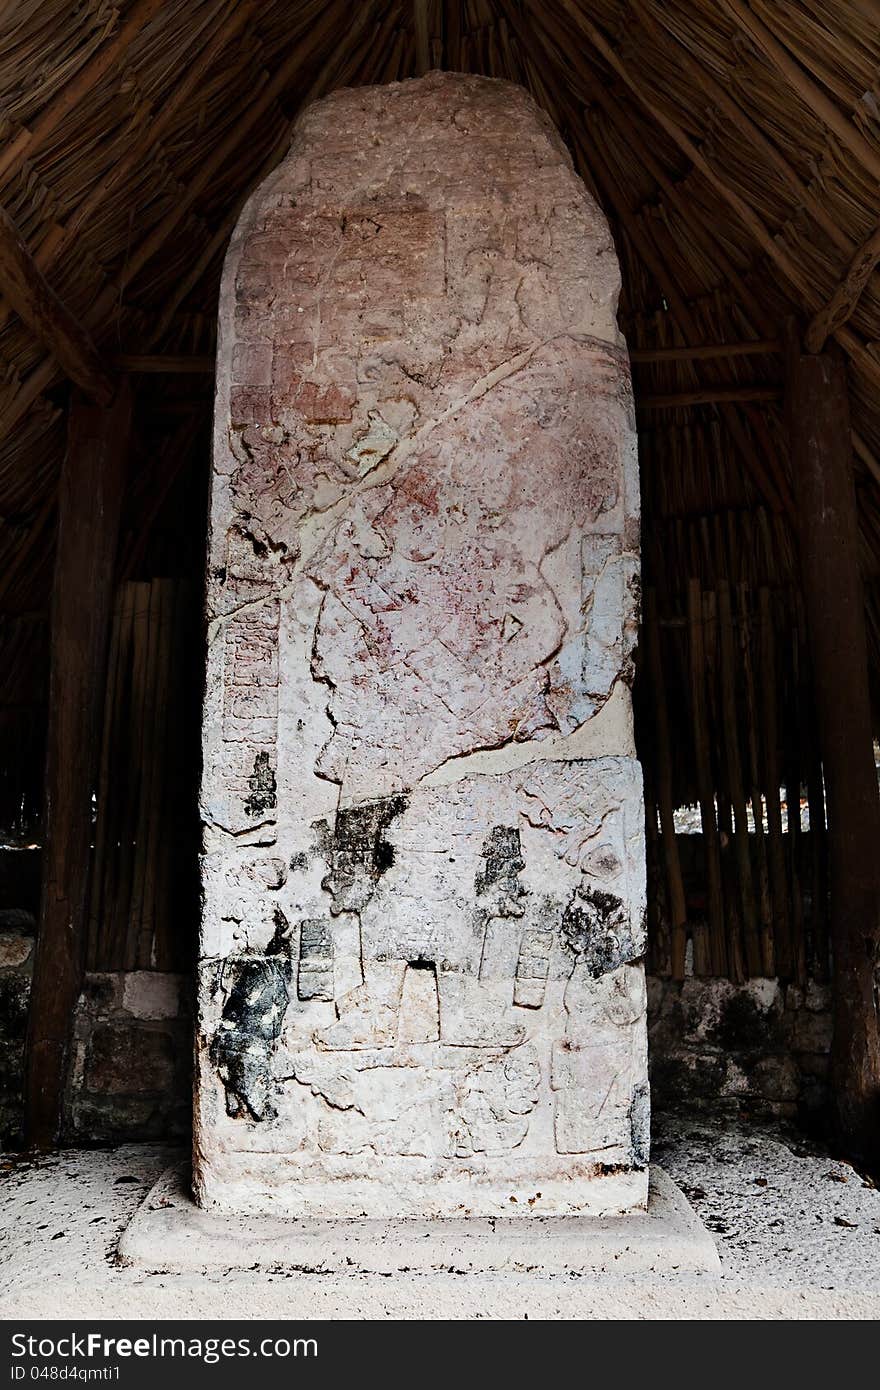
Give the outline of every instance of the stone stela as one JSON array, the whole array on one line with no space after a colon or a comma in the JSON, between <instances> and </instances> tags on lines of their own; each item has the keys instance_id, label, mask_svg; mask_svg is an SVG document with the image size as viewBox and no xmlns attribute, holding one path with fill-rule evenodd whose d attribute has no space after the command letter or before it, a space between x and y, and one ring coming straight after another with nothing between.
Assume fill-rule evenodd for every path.
<instances>
[{"instance_id":1,"label":"stone stela","mask_svg":"<svg viewBox=\"0 0 880 1390\"><path fill-rule=\"evenodd\" d=\"M338 92L305 110L286 159L249 199L228 250L221 295L207 595L208 641L201 804L204 834L195 1175L198 1202L215 1210L333 1217L600 1214L643 1207L647 1199L648 1099L643 959L645 901L642 785L632 739L629 686L638 615L638 472L628 357L615 321L620 272L608 228L549 121L520 87L483 78L435 73L414 82Z\"/></svg>"}]
</instances>

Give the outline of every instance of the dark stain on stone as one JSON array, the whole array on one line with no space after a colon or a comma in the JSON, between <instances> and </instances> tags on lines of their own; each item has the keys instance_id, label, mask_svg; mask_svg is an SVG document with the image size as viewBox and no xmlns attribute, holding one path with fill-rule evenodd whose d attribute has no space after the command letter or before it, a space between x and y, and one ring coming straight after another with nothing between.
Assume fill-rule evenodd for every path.
<instances>
[{"instance_id":1,"label":"dark stain on stone","mask_svg":"<svg viewBox=\"0 0 880 1390\"><path fill-rule=\"evenodd\" d=\"M275 774L270 764L269 753L264 750L255 755L253 770L248 779L248 784L251 793L245 802L245 810L248 815L256 817L276 808L277 802L277 787Z\"/></svg>"},{"instance_id":2,"label":"dark stain on stone","mask_svg":"<svg viewBox=\"0 0 880 1390\"><path fill-rule=\"evenodd\" d=\"M526 865L522 855L521 837L518 828L499 825L492 828L482 847L483 866L475 875L475 890L478 898L491 898L493 909L489 915L496 916L522 916L523 909L519 902L525 895L526 891L519 881L519 875Z\"/></svg>"},{"instance_id":3,"label":"dark stain on stone","mask_svg":"<svg viewBox=\"0 0 880 1390\"><path fill-rule=\"evenodd\" d=\"M387 840L381 839L377 842L374 863L379 877L393 866L395 856L394 846Z\"/></svg>"},{"instance_id":4,"label":"dark stain on stone","mask_svg":"<svg viewBox=\"0 0 880 1390\"><path fill-rule=\"evenodd\" d=\"M4 1041L16 1041L24 1039L27 1029L30 980L27 976L10 973L0 976L0 1009L4 1022L3 1029Z\"/></svg>"},{"instance_id":5,"label":"dark stain on stone","mask_svg":"<svg viewBox=\"0 0 880 1390\"><path fill-rule=\"evenodd\" d=\"M726 1058L705 1053L686 1056L658 1056L656 1049L649 1049L650 1080L656 1103L673 1109L680 1104L684 1096L689 1104L701 1109L707 1102L713 1107L718 1105L727 1076Z\"/></svg>"},{"instance_id":6,"label":"dark stain on stone","mask_svg":"<svg viewBox=\"0 0 880 1390\"><path fill-rule=\"evenodd\" d=\"M385 837L391 822L406 810L409 802L405 796L398 795L338 810L332 832L325 820L314 824L320 851L328 861L330 869L321 886L332 895L331 912L335 915L347 911L360 911L371 898L380 879L394 863L394 847Z\"/></svg>"},{"instance_id":7,"label":"dark stain on stone","mask_svg":"<svg viewBox=\"0 0 880 1390\"><path fill-rule=\"evenodd\" d=\"M644 1167L648 1165L650 1156L650 1098L648 1085L643 1083L635 1088L630 1107L630 1120L632 1151L632 1160L635 1166Z\"/></svg>"},{"instance_id":8,"label":"dark stain on stone","mask_svg":"<svg viewBox=\"0 0 880 1390\"><path fill-rule=\"evenodd\" d=\"M294 853L291 857L289 866L292 871L308 870L310 860L306 851L299 851Z\"/></svg>"},{"instance_id":9,"label":"dark stain on stone","mask_svg":"<svg viewBox=\"0 0 880 1390\"><path fill-rule=\"evenodd\" d=\"M561 934L563 945L575 956L577 961L583 962L595 978L639 957L640 951L633 938L629 913L623 901L612 893L588 887L577 887L562 913Z\"/></svg>"},{"instance_id":10,"label":"dark stain on stone","mask_svg":"<svg viewBox=\"0 0 880 1390\"><path fill-rule=\"evenodd\" d=\"M274 933L272 938L267 946L264 954L268 956L279 956L289 951L290 946L291 930L290 924L285 914L280 908L276 907L273 914Z\"/></svg>"},{"instance_id":11,"label":"dark stain on stone","mask_svg":"<svg viewBox=\"0 0 880 1390\"><path fill-rule=\"evenodd\" d=\"M290 959L289 954L290 925L280 909L275 911L275 932L264 953L226 958L218 981L227 994L219 1027L210 1044L209 1055L225 1087L227 1113L234 1118L248 1118L259 1121L275 1118L276 1112L272 1100L272 1058L275 1044L280 1036L289 1000Z\"/></svg>"},{"instance_id":12,"label":"dark stain on stone","mask_svg":"<svg viewBox=\"0 0 880 1390\"><path fill-rule=\"evenodd\" d=\"M728 1052L754 1051L763 1055L777 1051L784 1046L784 1023L781 1009L762 1009L756 1000L747 994L738 992L723 1001L720 1007L717 1028L710 1030L709 1041Z\"/></svg>"},{"instance_id":13,"label":"dark stain on stone","mask_svg":"<svg viewBox=\"0 0 880 1390\"><path fill-rule=\"evenodd\" d=\"M486 934L492 919L521 919L526 911L523 902L527 892L519 881L519 875L525 867L519 829L514 827L497 825L491 829L481 849L482 867L477 870L474 881L476 900L474 923L476 930L482 937L482 951L486 950Z\"/></svg>"}]
</instances>

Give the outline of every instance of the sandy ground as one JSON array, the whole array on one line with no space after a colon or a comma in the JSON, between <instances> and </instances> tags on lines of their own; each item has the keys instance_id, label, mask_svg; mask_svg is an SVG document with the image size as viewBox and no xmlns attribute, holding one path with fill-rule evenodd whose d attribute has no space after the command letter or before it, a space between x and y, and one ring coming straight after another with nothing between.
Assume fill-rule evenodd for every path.
<instances>
[{"instance_id":1,"label":"sandy ground","mask_svg":"<svg viewBox=\"0 0 880 1390\"><path fill-rule=\"evenodd\" d=\"M206 1317L420 1319L448 1318L629 1319L863 1319L880 1317L880 1193L852 1168L788 1132L697 1120L667 1118L656 1123L655 1156L683 1189L716 1241L722 1262L722 1278L657 1276L618 1280L571 1276L430 1274L397 1276L241 1272L168 1275L121 1268L114 1257L120 1232L154 1181L180 1151L167 1146L128 1144L112 1150L64 1151L35 1161L12 1156L3 1160L0 1196L0 1316L7 1318L202 1318Z\"/></svg>"}]
</instances>

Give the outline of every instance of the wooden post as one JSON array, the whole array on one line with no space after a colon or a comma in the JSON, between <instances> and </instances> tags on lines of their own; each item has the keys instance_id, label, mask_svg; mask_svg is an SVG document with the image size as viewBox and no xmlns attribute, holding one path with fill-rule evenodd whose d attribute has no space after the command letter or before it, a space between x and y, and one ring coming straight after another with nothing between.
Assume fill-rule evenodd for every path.
<instances>
[{"instance_id":1,"label":"wooden post","mask_svg":"<svg viewBox=\"0 0 880 1390\"><path fill-rule=\"evenodd\" d=\"M711 745L706 708L706 659L704 629L704 611L701 581L696 576L688 580L688 614L691 709L698 792L708 892L708 940L711 944L711 953L707 950L705 959L699 959L699 940L694 937L695 973L725 975L727 971L725 943L726 938L720 840L711 768Z\"/></svg>"},{"instance_id":2,"label":"wooden post","mask_svg":"<svg viewBox=\"0 0 880 1390\"><path fill-rule=\"evenodd\" d=\"M60 480L58 533L53 594L43 841L42 895L30 1009L27 1056L26 1135L29 1145L49 1148L58 1139L72 1017L82 982L93 796L97 772L107 644L120 513L131 421L131 396L124 382L109 407L96 406L75 392L70 407L66 453Z\"/></svg>"},{"instance_id":3,"label":"wooden post","mask_svg":"<svg viewBox=\"0 0 880 1390\"><path fill-rule=\"evenodd\" d=\"M851 438L845 366L833 355L805 356L795 346L789 353L789 419L794 477L799 516L803 585L813 667L829 825L831 934L833 959L834 1041L832 1051L833 1102L841 1138L853 1155L871 1161L880 1157L880 1021L878 999L880 952L880 798L874 759L862 583L858 566L858 530L851 455Z\"/></svg>"},{"instance_id":4,"label":"wooden post","mask_svg":"<svg viewBox=\"0 0 880 1390\"><path fill-rule=\"evenodd\" d=\"M656 723L655 744L657 794L664 865L667 874L670 941L670 969L673 980L684 980L686 972L686 956L688 921L686 899L674 824L674 806L672 784L672 748L660 639L659 617L657 609L656 590L649 588L645 595L645 618L644 629L653 708Z\"/></svg>"},{"instance_id":5,"label":"wooden post","mask_svg":"<svg viewBox=\"0 0 880 1390\"><path fill-rule=\"evenodd\" d=\"M415 38L416 64L416 76L424 76L430 69L431 62L430 55L430 44L428 22L428 9L427 0L413 0L413 7Z\"/></svg>"}]
</instances>

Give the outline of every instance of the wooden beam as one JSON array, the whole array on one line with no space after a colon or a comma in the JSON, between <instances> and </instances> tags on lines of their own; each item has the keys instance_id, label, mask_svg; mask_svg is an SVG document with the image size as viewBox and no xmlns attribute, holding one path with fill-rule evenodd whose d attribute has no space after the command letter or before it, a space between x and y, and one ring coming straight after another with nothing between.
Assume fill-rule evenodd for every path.
<instances>
[{"instance_id":1,"label":"wooden beam","mask_svg":"<svg viewBox=\"0 0 880 1390\"><path fill-rule=\"evenodd\" d=\"M735 358L743 356L779 354L782 350L780 339L762 339L730 343L701 344L692 346L670 347L631 350L629 356L632 363L663 363Z\"/></svg>"},{"instance_id":2,"label":"wooden beam","mask_svg":"<svg viewBox=\"0 0 880 1390\"><path fill-rule=\"evenodd\" d=\"M856 310L860 298L880 258L880 226L856 252L845 275L827 302L814 316L807 328L804 339L807 350L812 353L821 352L828 338L848 320Z\"/></svg>"},{"instance_id":3,"label":"wooden beam","mask_svg":"<svg viewBox=\"0 0 880 1390\"><path fill-rule=\"evenodd\" d=\"M444 65L447 70L456 71L461 67L462 0L445 0L442 10L444 29Z\"/></svg>"},{"instance_id":4,"label":"wooden beam","mask_svg":"<svg viewBox=\"0 0 880 1390\"><path fill-rule=\"evenodd\" d=\"M829 130L858 158L864 169L876 179L880 179L880 152L868 142L855 125L811 78L777 39L753 10L741 0L722 0L722 4L733 18L738 26L773 65L800 99Z\"/></svg>"},{"instance_id":5,"label":"wooden beam","mask_svg":"<svg viewBox=\"0 0 880 1390\"><path fill-rule=\"evenodd\" d=\"M60 89L39 115L32 126L23 128L9 141L0 157L0 179L39 149L61 122L67 118L82 98L94 88L111 66L121 58L134 40L162 6L166 0L140 0L132 6L130 15L113 36L100 46L89 61Z\"/></svg>"},{"instance_id":6,"label":"wooden beam","mask_svg":"<svg viewBox=\"0 0 880 1390\"><path fill-rule=\"evenodd\" d=\"M874 758L863 591L858 565L859 547L846 376L843 364L835 355L805 356L795 349L789 360L788 409L792 460L800 525L800 552L828 814L834 1034L831 1063L832 1099L841 1140L853 1156L875 1164L880 1155L880 941L880 797Z\"/></svg>"},{"instance_id":7,"label":"wooden beam","mask_svg":"<svg viewBox=\"0 0 880 1390\"><path fill-rule=\"evenodd\" d=\"M135 491L130 489L126 499L126 510L131 516L131 527L127 534L123 532L120 536L117 582L122 584L133 578L142 562L149 543L154 524L171 490L181 473L198 459L196 446L200 430L206 422L208 412L192 411L183 417L174 432L156 452L152 466L142 479L142 486ZM94 907L89 913L94 919Z\"/></svg>"},{"instance_id":8,"label":"wooden beam","mask_svg":"<svg viewBox=\"0 0 880 1390\"><path fill-rule=\"evenodd\" d=\"M6 211L0 207L0 289L12 307L68 377L94 400L107 405L113 397L114 383L90 337L48 283L34 262L26 245Z\"/></svg>"},{"instance_id":9,"label":"wooden beam","mask_svg":"<svg viewBox=\"0 0 880 1390\"><path fill-rule=\"evenodd\" d=\"M130 434L132 396L125 380L109 407L96 406L76 392L70 406L67 446L59 488L59 520L53 589L43 844L42 894L28 1026L25 1126L28 1144L43 1148L57 1143L68 1061L70 1030L82 979L93 794L97 772L109 620L111 610L120 512Z\"/></svg>"},{"instance_id":10,"label":"wooden beam","mask_svg":"<svg viewBox=\"0 0 880 1390\"><path fill-rule=\"evenodd\" d=\"M779 401L783 395L780 387L760 385L762 386L710 387L676 393L645 395L635 394L635 402L637 409L673 409L698 405L713 404L725 404L749 402L768 402Z\"/></svg>"},{"instance_id":11,"label":"wooden beam","mask_svg":"<svg viewBox=\"0 0 880 1390\"><path fill-rule=\"evenodd\" d=\"M873 452L859 434L853 429L852 434L852 444L854 453L859 457L876 481L880 484L880 465Z\"/></svg>"}]
</instances>

